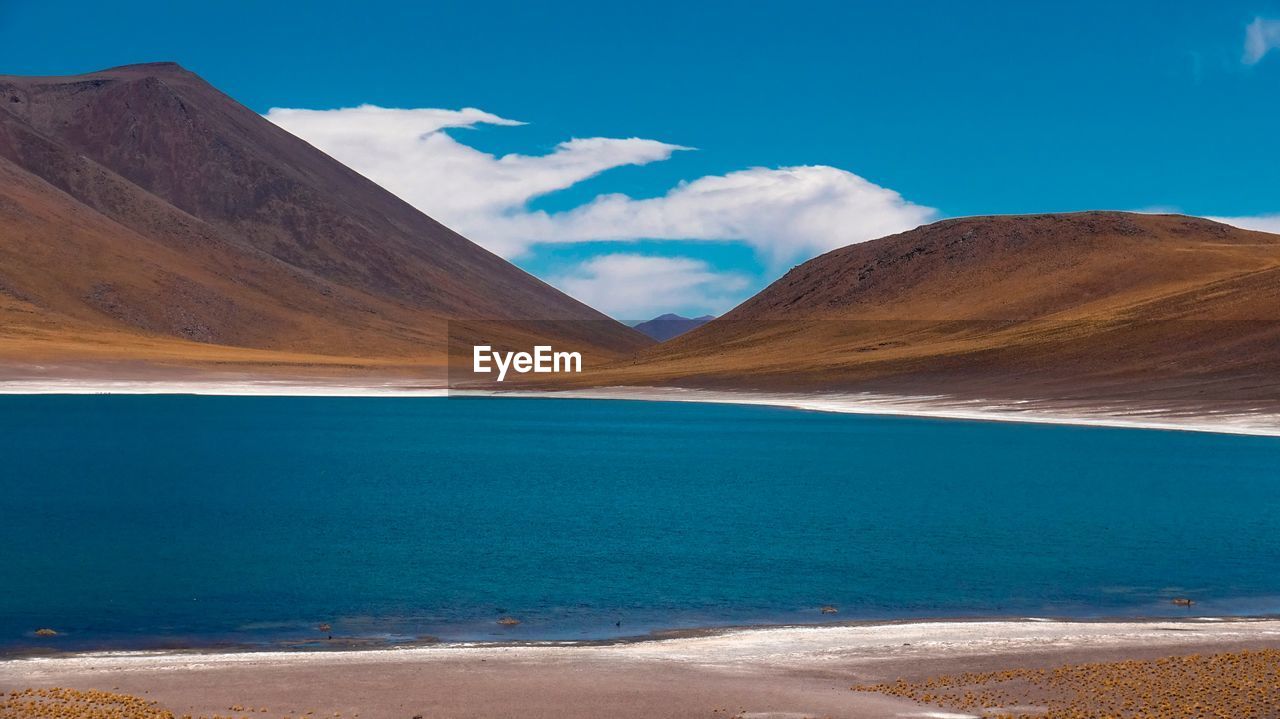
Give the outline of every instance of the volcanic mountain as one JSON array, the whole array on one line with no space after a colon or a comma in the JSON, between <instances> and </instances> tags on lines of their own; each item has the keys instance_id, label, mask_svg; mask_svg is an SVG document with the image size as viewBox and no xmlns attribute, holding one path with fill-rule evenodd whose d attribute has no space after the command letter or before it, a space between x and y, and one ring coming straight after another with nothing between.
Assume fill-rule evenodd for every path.
<instances>
[{"instance_id":1,"label":"volcanic mountain","mask_svg":"<svg viewBox=\"0 0 1280 719\"><path fill-rule=\"evenodd\" d=\"M802 264L729 313L592 378L594 382L802 390L850 390L995 398L1063 398L1093 402L1131 398L1239 402L1280 400L1280 237L1186 216L1087 212L1075 214L985 217L948 220L878 240L844 247Z\"/></svg>"},{"instance_id":2,"label":"volcanic mountain","mask_svg":"<svg viewBox=\"0 0 1280 719\"><path fill-rule=\"evenodd\" d=\"M712 315L707 315L691 318L672 313L667 313L649 320L633 325L634 329L660 342L664 342L694 329L713 319Z\"/></svg>"},{"instance_id":3,"label":"volcanic mountain","mask_svg":"<svg viewBox=\"0 0 1280 719\"><path fill-rule=\"evenodd\" d=\"M349 367L442 365L450 320L482 321L453 327L454 335L519 345L537 337L612 358L649 345L651 340L578 302L455 233L300 139L286 132L173 63L121 67L76 77L0 77L0 356L6 363L135 360L160 362Z\"/></svg>"}]
</instances>

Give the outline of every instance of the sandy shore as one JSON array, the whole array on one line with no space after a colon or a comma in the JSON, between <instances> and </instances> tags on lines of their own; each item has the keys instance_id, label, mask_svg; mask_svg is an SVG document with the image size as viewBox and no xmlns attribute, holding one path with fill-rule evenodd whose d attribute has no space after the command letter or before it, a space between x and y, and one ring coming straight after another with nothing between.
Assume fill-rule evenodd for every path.
<instances>
[{"instance_id":1,"label":"sandy shore","mask_svg":"<svg viewBox=\"0 0 1280 719\"><path fill-rule=\"evenodd\" d=\"M0 690L56 686L121 692L150 698L180 714L228 714L231 707L248 707L259 716L331 716L410 719L414 716L483 717L803 717L943 717L948 713L907 699L851 690L852 685L971 671L1050 667L1068 663L1154 658L1171 655L1280 647L1280 620L1201 620L1170 622L1073 622L1045 621L935 622L735 630L704 635L605 645L451 645L349 652L192 654L118 653L17 659L0 662Z\"/></svg>"},{"instance_id":2,"label":"sandy shore","mask_svg":"<svg viewBox=\"0 0 1280 719\"><path fill-rule=\"evenodd\" d=\"M172 379L23 379L0 379L0 394L23 395L58 394L114 394L135 395L184 394L226 396L434 397L497 396L528 398L562 398L714 403L785 407L800 410L875 415L1186 431L1267 436L1280 436L1280 415L1249 408L1176 407L1119 405L1111 406L1089 406L1046 401L1004 401L954 398L942 395L924 396L901 396L866 393L784 393L673 388L617 387L555 391L510 390L504 391L450 389L437 380L412 381L401 379L383 381L251 379L213 381Z\"/></svg>"}]
</instances>

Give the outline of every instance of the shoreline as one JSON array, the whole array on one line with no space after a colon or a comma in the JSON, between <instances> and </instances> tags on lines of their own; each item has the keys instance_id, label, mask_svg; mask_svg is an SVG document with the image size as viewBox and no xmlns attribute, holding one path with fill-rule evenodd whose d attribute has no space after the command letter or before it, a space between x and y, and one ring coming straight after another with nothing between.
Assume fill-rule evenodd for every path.
<instances>
[{"instance_id":1,"label":"shoreline","mask_svg":"<svg viewBox=\"0 0 1280 719\"><path fill-rule=\"evenodd\" d=\"M912 417L934 419L1193 432L1253 436L1280 437L1280 414L1252 411L1228 411L1224 409L1125 405L1093 406L1042 400L1005 401L956 398L944 395L898 395L846 392L775 392L664 387L605 387L569 390L489 389L455 389L432 381L340 382L275 380L201 381L151 380L23 379L0 381L0 395L172 395L286 397L401 397L410 398L499 397L530 399L574 399L704 403L779 407L797 410L860 415Z\"/></svg>"},{"instance_id":2,"label":"shoreline","mask_svg":"<svg viewBox=\"0 0 1280 719\"><path fill-rule=\"evenodd\" d=\"M67 379L11 380L0 379L0 396L65 396L98 395L149 396L165 395L177 396L338 397L448 397L451 391L444 385L430 382L413 383L402 381L375 383L346 383L263 379L259 380L209 381L142 380L138 379L96 380Z\"/></svg>"},{"instance_id":3,"label":"shoreline","mask_svg":"<svg viewBox=\"0 0 1280 719\"><path fill-rule=\"evenodd\" d=\"M1054 407L1051 400L1000 401L959 399L942 395L897 395L825 392L799 393L647 387L604 387L582 390L566 390L543 392L519 390L478 392L454 390L455 394L471 393L485 396L709 403L780 407L797 410L843 414L1092 427L1176 431L1257 436L1280 436L1280 415L1267 413L1187 412L1169 408L1126 408L1122 406L1096 409Z\"/></svg>"},{"instance_id":4,"label":"shoreline","mask_svg":"<svg viewBox=\"0 0 1280 719\"><path fill-rule=\"evenodd\" d=\"M1069 627L1091 637L1109 637L1108 628L1113 628L1117 637L1153 629L1161 631L1195 631L1199 628L1213 628L1207 633L1219 638L1224 634L1239 634L1222 628L1260 627L1263 632L1280 642L1280 614L1261 615L1192 615L1182 618L1158 617L1109 617L1081 619L1031 616L934 618L835 621L824 623L747 624L655 630L645 634L595 639L546 639L442 640L430 638L391 644L376 644L361 637L341 637L337 640L354 642L326 648L321 641L307 641L296 646L243 644L197 645L160 648L59 650L53 647L7 654L0 651L0 668L13 662L114 659L225 658L248 656L277 659L315 655L325 657L367 655L390 656L394 654L460 650L581 649L617 649L639 645L715 641L731 643L748 637L753 640L792 635L851 635L864 632L892 637L896 630L905 636L932 632L940 635L969 637L979 629L993 629L998 637L1031 636L1047 632L1065 632Z\"/></svg>"},{"instance_id":5,"label":"shoreline","mask_svg":"<svg viewBox=\"0 0 1280 719\"><path fill-rule=\"evenodd\" d=\"M498 645L463 643L394 649L324 652L106 653L0 660L0 692L69 688L95 696L141 697L180 716L319 716L401 719L416 716L486 717L503 716L568 719L604 716L641 719L696 716L783 719L818 716L864 719L891 717L940 717L978 719L980 714L948 712L935 705L853 688L862 685L978 671L1032 670L1091 662L1146 661L1167 657L1280 649L1280 619L1225 621L1074 622L1022 620L1013 621L904 622L872 625L753 628L607 645Z\"/></svg>"}]
</instances>

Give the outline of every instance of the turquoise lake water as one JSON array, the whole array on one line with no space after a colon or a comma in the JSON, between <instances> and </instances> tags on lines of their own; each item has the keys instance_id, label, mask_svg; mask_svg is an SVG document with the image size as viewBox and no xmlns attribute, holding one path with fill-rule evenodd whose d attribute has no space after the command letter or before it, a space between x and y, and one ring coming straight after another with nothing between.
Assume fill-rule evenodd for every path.
<instances>
[{"instance_id":1,"label":"turquoise lake water","mask_svg":"<svg viewBox=\"0 0 1280 719\"><path fill-rule=\"evenodd\" d=\"M285 643L320 639L316 625L330 622L333 635L393 643L420 637L499 640L603 638L692 626L918 617L1035 616L1186 616L1170 599L1191 596L1195 614L1280 614L1280 439L1192 433L843 415L751 406L545 399L0 396L0 653L38 646L65 648ZM32 636L36 627L54 627L63 635L46 641ZM494 623L507 614L523 621L510 629ZM838 616L820 614L824 603L840 607Z\"/></svg>"}]
</instances>

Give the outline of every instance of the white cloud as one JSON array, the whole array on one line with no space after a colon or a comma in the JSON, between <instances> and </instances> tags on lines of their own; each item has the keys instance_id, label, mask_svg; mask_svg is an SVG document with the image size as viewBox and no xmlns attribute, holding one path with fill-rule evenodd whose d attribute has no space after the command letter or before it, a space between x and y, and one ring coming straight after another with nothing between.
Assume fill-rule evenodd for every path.
<instances>
[{"instance_id":1,"label":"white cloud","mask_svg":"<svg viewBox=\"0 0 1280 719\"><path fill-rule=\"evenodd\" d=\"M1280 20L1265 19L1257 16L1247 27L1244 47L1243 62L1250 65L1255 64L1271 51L1280 47Z\"/></svg>"},{"instance_id":2,"label":"white cloud","mask_svg":"<svg viewBox=\"0 0 1280 719\"><path fill-rule=\"evenodd\" d=\"M1235 217L1209 217L1205 218L1244 229L1280 234L1280 214L1271 214L1266 215Z\"/></svg>"},{"instance_id":3,"label":"white cloud","mask_svg":"<svg viewBox=\"0 0 1280 719\"><path fill-rule=\"evenodd\" d=\"M644 320L668 312L688 311L692 307L698 313L720 314L739 303L751 282L748 277L735 273L714 271L707 263L693 258L648 256L628 253L617 253L597 256L586 260L564 275L550 278L550 283L576 298L616 318L627 320Z\"/></svg>"},{"instance_id":4,"label":"white cloud","mask_svg":"<svg viewBox=\"0 0 1280 719\"><path fill-rule=\"evenodd\" d=\"M467 235L493 219L519 213L529 200L573 185L609 169L625 165L641 165L664 159L684 147L650 140L593 138L571 140L558 144L551 153L539 156L510 154L499 157L473 149L449 136L445 129L472 128L481 124L512 126L524 124L472 108L454 111L435 109L389 109L367 105L334 110L271 109L265 117L334 157L443 223ZM479 236L470 238L495 250L518 249Z\"/></svg>"},{"instance_id":5,"label":"white cloud","mask_svg":"<svg viewBox=\"0 0 1280 719\"><path fill-rule=\"evenodd\" d=\"M677 186L660 198L636 200L621 194L605 195L575 209L559 213L524 213L493 218L483 234L534 242L654 239L739 240L749 244L773 265L810 257L831 249L913 228L935 218L934 210L907 202L896 192L878 186L854 174L828 166L803 166L774 169L754 168L717 176L707 176Z\"/></svg>"},{"instance_id":6,"label":"white cloud","mask_svg":"<svg viewBox=\"0 0 1280 719\"><path fill-rule=\"evenodd\" d=\"M516 256L534 244L648 239L740 241L750 244L771 266L806 259L819 252L908 229L936 218L936 211L906 201L897 193L843 170L826 166L747 169L679 184L661 197L637 200L622 194L604 195L573 209L553 213L529 211L530 199L569 187L614 167L666 160L683 146L645 139L584 138L562 142L546 155L490 155L456 141L445 129L520 124L479 110L390 109L367 106L323 111L272 108L267 117L471 239L506 257Z\"/></svg>"}]
</instances>

